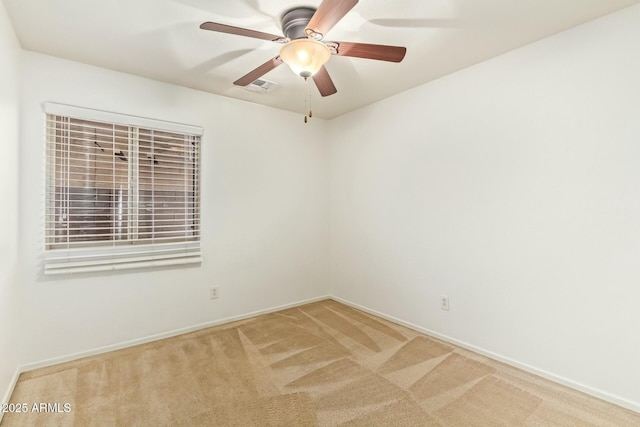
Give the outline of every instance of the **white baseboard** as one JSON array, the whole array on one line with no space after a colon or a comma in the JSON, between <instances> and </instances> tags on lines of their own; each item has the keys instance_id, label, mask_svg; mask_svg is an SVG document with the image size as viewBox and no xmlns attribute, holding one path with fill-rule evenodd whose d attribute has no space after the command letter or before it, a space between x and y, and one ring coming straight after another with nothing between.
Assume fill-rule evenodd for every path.
<instances>
[{"instance_id":1,"label":"white baseboard","mask_svg":"<svg viewBox=\"0 0 640 427\"><path fill-rule=\"evenodd\" d=\"M330 298L342 303L417 331L441 340L458 346L522 370L600 399L633 411L640 413L640 404L583 384L568 379L523 363L456 339L414 324L360 305L336 296L330 296Z\"/></svg>"},{"instance_id":2,"label":"white baseboard","mask_svg":"<svg viewBox=\"0 0 640 427\"><path fill-rule=\"evenodd\" d=\"M0 402L1 403L8 403L18 381L18 379L22 371L21 371L20 367L17 367L12 378L8 388L5 392L3 398ZM0 422L1 424L4 413L3 411L0 411Z\"/></svg>"},{"instance_id":3,"label":"white baseboard","mask_svg":"<svg viewBox=\"0 0 640 427\"><path fill-rule=\"evenodd\" d=\"M19 367L17 375L23 372L50 366L104 353L122 349L159 340L176 336L223 324L241 320L298 306L331 298L330 296L327 295L278 306L220 319L169 331L140 338L70 354L23 365ZM9 397L12 391L13 390L9 390Z\"/></svg>"}]
</instances>

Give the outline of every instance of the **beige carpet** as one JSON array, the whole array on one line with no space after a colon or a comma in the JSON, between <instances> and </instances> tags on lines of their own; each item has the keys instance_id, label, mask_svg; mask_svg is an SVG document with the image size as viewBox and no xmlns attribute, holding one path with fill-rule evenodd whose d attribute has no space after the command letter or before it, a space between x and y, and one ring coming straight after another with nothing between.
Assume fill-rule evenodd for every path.
<instances>
[{"instance_id":1,"label":"beige carpet","mask_svg":"<svg viewBox=\"0 0 640 427\"><path fill-rule=\"evenodd\" d=\"M5 413L2 426L345 426L640 426L640 415L593 398L330 300L320 302L155 342L26 373L21 376L12 398L15 403L58 403L61 411L64 403L71 403L71 412Z\"/></svg>"}]
</instances>

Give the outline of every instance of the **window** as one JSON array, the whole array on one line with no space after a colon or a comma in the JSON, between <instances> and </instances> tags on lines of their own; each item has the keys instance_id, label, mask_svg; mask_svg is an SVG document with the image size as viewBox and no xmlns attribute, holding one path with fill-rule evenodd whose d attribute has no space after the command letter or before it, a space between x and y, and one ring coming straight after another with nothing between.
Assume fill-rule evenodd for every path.
<instances>
[{"instance_id":1,"label":"window","mask_svg":"<svg viewBox=\"0 0 640 427\"><path fill-rule=\"evenodd\" d=\"M200 140L202 128L56 104L47 103L44 108L47 115L47 178L45 224L45 275L192 263L201 262L200 245Z\"/></svg>"}]
</instances>

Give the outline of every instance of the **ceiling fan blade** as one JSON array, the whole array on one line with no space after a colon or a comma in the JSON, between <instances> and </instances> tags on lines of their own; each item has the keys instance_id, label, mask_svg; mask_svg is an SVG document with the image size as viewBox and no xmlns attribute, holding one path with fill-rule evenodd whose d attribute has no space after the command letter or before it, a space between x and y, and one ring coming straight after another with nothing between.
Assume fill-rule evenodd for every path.
<instances>
[{"instance_id":1,"label":"ceiling fan blade","mask_svg":"<svg viewBox=\"0 0 640 427\"><path fill-rule=\"evenodd\" d=\"M234 85L242 86L246 86L258 79L268 72L274 69L283 63L279 56L269 60L239 79L234 82Z\"/></svg>"},{"instance_id":2,"label":"ceiling fan blade","mask_svg":"<svg viewBox=\"0 0 640 427\"><path fill-rule=\"evenodd\" d=\"M210 22L206 22L200 25L200 28L206 30L224 33L254 38L276 42L284 42L289 41L285 37L248 29L217 23Z\"/></svg>"},{"instance_id":3,"label":"ceiling fan blade","mask_svg":"<svg viewBox=\"0 0 640 427\"><path fill-rule=\"evenodd\" d=\"M312 78L322 96L325 97L336 93L337 90L325 66L322 67Z\"/></svg>"},{"instance_id":4,"label":"ceiling fan blade","mask_svg":"<svg viewBox=\"0 0 640 427\"><path fill-rule=\"evenodd\" d=\"M307 25L305 32L312 38L320 39L339 21L358 3L358 0L323 0ZM313 36L314 33L320 35L317 37Z\"/></svg>"},{"instance_id":5,"label":"ceiling fan blade","mask_svg":"<svg viewBox=\"0 0 640 427\"><path fill-rule=\"evenodd\" d=\"M406 54L406 48L404 47L381 45L360 43L344 42L334 42L338 44L337 51L337 55L342 56L353 57L394 62L401 62Z\"/></svg>"}]
</instances>

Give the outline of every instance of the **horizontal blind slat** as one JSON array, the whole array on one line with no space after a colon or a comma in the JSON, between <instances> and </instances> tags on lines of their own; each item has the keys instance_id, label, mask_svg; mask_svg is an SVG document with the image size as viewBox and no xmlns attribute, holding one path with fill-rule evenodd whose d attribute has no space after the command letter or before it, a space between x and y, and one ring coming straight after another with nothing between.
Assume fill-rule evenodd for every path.
<instances>
[{"instance_id":1,"label":"horizontal blind slat","mask_svg":"<svg viewBox=\"0 0 640 427\"><path fill-rule=\"evenodd\" d=\"M173 259L160 259L149 261L135 261L123 263L119 263L104 265L96 265L81 267L64 267L60 266L54 267L49 265L45 267L45 274L50 275L75 274L82 273L103 272L143 268L148 268L169 266L195 264L199 264L203 262L203 258L200 256L192 256L194 257L189 257Z\"/></svg>"}]
</instances>

